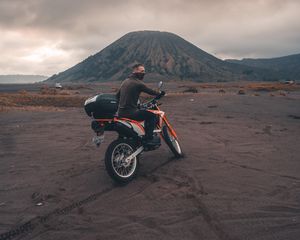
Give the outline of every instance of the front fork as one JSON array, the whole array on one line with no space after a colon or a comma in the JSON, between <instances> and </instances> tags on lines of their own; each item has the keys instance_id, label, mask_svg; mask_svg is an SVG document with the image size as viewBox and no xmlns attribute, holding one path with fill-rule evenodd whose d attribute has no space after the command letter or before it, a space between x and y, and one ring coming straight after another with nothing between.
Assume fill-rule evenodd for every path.
<instances>
[{"instance_id":1,"label":"front fork","mask_svg":"<svg viewBox=\"0 0 300 240\"><path fill-rule=\"evenodd\" d=\"M165 114L159 114L160 119L161 118L158 124L157 123L157 127L160 129L158 131L154 130L154 132L160 132L160 133L162 137L163 139L164 137L162 133L163 122L166 125L170 132L173 137L177 140L178 140L178 137L175 131L169 122ZM153 111L150 110L150 112L154 112L152 113L157 114L157 111L160 111L160 109L157 105L157 109L156 109ZM162 118L162 122L161 120Z\"/></svg>"},{"instance_id":2,"label":"front fork","mask_svg":"<svg viewBox=\"0 0 300 240\"><path fill-rule=\"evenodd\" d=\"M175 131L169 122L166 116L163 116L163 121L167 127L170 131L171 134L177 141L178 139L177 135Z\"/></svg>"}]
</instances>

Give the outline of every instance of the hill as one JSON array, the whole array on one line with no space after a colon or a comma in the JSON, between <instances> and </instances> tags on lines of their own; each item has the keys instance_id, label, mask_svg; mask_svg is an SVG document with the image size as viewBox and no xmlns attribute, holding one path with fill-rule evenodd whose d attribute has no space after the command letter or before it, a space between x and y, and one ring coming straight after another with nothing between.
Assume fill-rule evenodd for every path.
<instances>
[{"instance_id":1,"label":"hill","mask_svg":"<svg viewBox=\"0 0 300 240\"><path fill-rule=\"evenodd\" d=\"M49 82L100 82L124 79L131 71L132 65L137 62L145 64L147 73L146 80L161 79L202 81L229 81L243 79L251 80L261 78L261 75L270 76L269 71L256 70L252 67L245 66L224 61L213 56L175 34L167 32L151 31L139 31L128 33L102 50L63 72L54 75L47 80Z\"/></svg>"}]
</instances>

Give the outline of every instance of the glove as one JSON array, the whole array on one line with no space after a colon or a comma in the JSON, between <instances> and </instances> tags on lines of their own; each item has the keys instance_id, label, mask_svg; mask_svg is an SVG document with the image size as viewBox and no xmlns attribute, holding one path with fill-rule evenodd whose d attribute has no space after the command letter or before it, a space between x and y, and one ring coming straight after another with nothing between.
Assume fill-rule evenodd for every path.
<instances>
[{"instance_id":1,"label":"glove","mask_svg":"<svg viewBox=\"0 0 300 240\"><path fill-rule=\"evenodd\" d=\"M165 91L160 91L160 94L158 95L157 96L155 99L159 99L166 94Z\"/></svg>"},{"instance_id":2,"label":"glove","mask_svg":"<svg viewBox=\"0 0 300 240\"><path fill-rule=\"evenodd\" d=\"M160 94L161 97L165 95L167 93L165 91L161 91Z\"/></svg>"}]
</instances>

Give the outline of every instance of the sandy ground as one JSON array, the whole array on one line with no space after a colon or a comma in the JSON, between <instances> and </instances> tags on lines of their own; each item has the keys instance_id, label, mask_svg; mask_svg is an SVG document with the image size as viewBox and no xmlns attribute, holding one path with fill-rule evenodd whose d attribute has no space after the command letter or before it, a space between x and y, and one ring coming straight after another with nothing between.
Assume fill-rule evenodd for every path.
<instances>
[{"instance_id":1,"label":"sandy ground","mask_svg":"<svg viewBox=\"0 0 300 240\"><path fill-rule=\"evenodd\" d=\"M258 96L202 92L198 94L170 96L163 99L162 109L166 111L180 138L185 154L185 158L178 160L172 158L172 154L165 145L156 151L144 153L141 159L140 173L136 179L125 187L116 186L108 176L104 168L104 153L108 145L116 136L112 133L106 134L105 142L100 148L96 148L91 141L93 134L90 128L90 121L81 108L69 108L62 111L12 111L0 113L0 235L0 239L8 239L7 231L14 236L10 239L178 239L278 239L287 240L300 239L300 144L300 100L299 93L294 93L288 96L279 96L272 97L265 93Z\"/></svg>"}]
</instances>

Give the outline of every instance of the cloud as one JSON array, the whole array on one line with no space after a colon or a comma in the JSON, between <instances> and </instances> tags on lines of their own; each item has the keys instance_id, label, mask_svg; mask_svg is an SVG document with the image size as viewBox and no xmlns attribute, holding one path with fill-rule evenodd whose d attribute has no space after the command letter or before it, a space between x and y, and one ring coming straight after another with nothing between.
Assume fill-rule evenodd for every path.
<instances>
[{"instance_id":1,"label":"cloud","mask_svg":"<svg viewBox=\"0 0 300 240\"><path fill-rule=\"evenodd\" d=\"M192 0L188 1L180 0L151 1L135 0L88 0L84 1L78 0L1 0L0 5L0 49L2 57L0 61L0 74L26 73L31 74L43 74L50 75L62 71L89 56L99 51L128 32L139 30L158 30L172 32L179 35L204 50L221 58L264 57L270 57L281 56L300 52L300 21L298 21L298 13L300 9L300 2L296 0L255 0L251 1L233 0Z\"/></svg>"}]
</instances>

